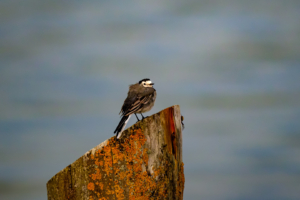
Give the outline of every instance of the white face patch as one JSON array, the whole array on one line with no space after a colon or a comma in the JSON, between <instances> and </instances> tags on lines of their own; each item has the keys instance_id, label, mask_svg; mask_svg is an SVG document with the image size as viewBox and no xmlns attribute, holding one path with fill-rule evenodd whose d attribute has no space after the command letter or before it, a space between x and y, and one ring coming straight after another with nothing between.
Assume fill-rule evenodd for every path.
<instances>
[{"instance_id":1,"label":"white face patch","mask_svg":"<svg viewBox=\"0 0 300 200\"><path fill-rule=\"evenodd\" d=\"M150 84L153 83L149 80L150 81L143 81L142 84L144 87L154 87Z\"/></svg>"}]
</instances>

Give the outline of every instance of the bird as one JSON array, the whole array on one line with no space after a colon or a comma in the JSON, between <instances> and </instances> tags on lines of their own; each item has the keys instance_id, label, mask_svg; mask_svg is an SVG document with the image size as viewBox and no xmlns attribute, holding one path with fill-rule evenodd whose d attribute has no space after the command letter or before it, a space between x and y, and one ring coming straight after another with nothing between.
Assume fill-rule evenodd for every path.
<instances>
[{"instance_id":1,"label":"bird","mask_svg":"<svg viewBox=\"0 0 300 200\"><path fill-rule=\"evenodd\" d=\"M121 119L119 123L114 132L116 134L116 138L119 139L121 136L124 129L132 114L135 114L137 121L140 121L137 115L137 113L142 115L142 121L145 117L141 114L147 111L151 110L154 105L156 98L156 91L153 87L154 83L151 82L149 78L145 78L136 83L129 86L129 90L127 96L127 98L125 99L120 112L122 118Z\"/></svg>"}]
</instances>

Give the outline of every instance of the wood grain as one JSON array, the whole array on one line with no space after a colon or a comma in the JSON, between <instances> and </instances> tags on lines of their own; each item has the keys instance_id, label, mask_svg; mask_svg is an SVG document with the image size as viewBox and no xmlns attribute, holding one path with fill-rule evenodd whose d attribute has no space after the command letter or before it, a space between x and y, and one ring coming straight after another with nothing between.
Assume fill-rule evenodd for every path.
<instances>
[{"instance_id":1,"label":"wood grain","mask_svg":"<svg viewBox=\"0 0 300 200\"><path fill-rule=\"evenodd\" d=\"M180 107L177 104L161 111L138 122L123 132L122 137L118 140L114 137L103 142L86 153L72 164L68 166L53 177L48 181L47 186L48 200L66 200L70 199L79 200L90 200L141 199L167 199L182 200L184 187L184 172L182 160L182 133Z\"/></svg>"}]
</instances>

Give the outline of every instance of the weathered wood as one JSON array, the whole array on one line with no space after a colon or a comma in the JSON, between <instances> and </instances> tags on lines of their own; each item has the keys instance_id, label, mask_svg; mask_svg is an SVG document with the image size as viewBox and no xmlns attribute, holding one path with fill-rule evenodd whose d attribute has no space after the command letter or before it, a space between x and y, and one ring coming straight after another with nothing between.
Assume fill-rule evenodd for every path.
<instances>
[{"instance_id":1,"label":"weathered wood","mask_svg":"<svg viewBox=\"0 0 300 200\"><path fill-rule=\"evenodd\" d=\"M49 180L47 186L48 200L65 200L69 199L80 200L87 200L142 199L166 199L183 200L184 176L182 158L182 144L181 117L179 105L174 105L135 124L123 132L122 137L118 140L114 137L110 138L86 153L72 164L61 171Z\"/></svg>"}]
</instances>

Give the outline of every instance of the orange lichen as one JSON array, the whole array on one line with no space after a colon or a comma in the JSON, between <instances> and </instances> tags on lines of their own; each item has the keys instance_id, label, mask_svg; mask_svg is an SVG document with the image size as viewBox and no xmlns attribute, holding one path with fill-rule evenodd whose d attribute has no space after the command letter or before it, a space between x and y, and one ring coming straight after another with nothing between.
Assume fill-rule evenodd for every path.
<instances>
[{"instance_id":1,"label":"orange lichen","mask_svg":"<svg viewBox=\"0 0 300 200\"><path fill-rule=\"evenodd\" d=\"M181 163L180 168L179 174L177 175L179 175L177 181L176 194L179 198L180 196L182 200L183 199L184 183L185 183L184 168L184 163Z\"/></svg>"},{"instance_id":2,"label":"orange lichen","mask_svg":"<svg viewBox=\"0 0 300 200\"><path fill-rule=\"evenodd\" d=\"M140 128L135 130L132 130L129 136L121 141L114 138L116 137L111 138L101 150L97 150L94 155L90 154L90 158L93 162L95 168L91 170L90 179L90 183L88 183L88 190L92 191L92 194L97 195L101 200L105 199L113 199L148 200L167 197L167 188L170 181L171 181L168 173L171 169L171 162L160 158L161 162L155 166L158 166L153 169L153 174L147 171L148 167L148 150L145 146L147 140ZM177 181L177 187L174 191L180 195L183 190L182 185L182 180L184 183L184 176L180 175ZM182 175L183 173L183 164L182 166Z\"/></svg>"},{"instance_id":3,"label":"orange lichen","mask_svg":"<svg viewBox=\"0 0 300 200\"><path fill-rule=\"evenodd\" d=\"M103 183L99 183L99 186L102 191L103 189Z\"/></svg>"},{"instance_id":4,"label":"orange lichen","mask_svg":"<svg viewBox=\"0 0 300 200\"><path fill-rule=\"evenodd\" d=\"M90 182L87 187L89 190L94 190L95 186L94 188L94 183Z\"/></svg>"}]
</instances>

